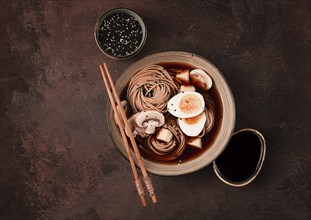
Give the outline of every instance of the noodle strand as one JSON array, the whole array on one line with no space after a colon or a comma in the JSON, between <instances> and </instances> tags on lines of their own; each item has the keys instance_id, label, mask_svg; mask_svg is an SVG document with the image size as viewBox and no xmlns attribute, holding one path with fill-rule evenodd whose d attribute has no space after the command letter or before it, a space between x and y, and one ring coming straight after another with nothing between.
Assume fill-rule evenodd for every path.
<instances>
[{"instance_id":1,"label":"noodle strand","mask_svg":"<svg viewBox=\"0 0 311 220\"><path fill-rule=\"evenodd\" d=\"M158 65L149 65L141 70L133 76L129 84L127 92L127 98L132 107L134 112L142 111L153 110L163 113L167 112L166 107L168 100L177 93L178 89L174 82L167 71L162 67Z\"/></svg>"}]
</instances>

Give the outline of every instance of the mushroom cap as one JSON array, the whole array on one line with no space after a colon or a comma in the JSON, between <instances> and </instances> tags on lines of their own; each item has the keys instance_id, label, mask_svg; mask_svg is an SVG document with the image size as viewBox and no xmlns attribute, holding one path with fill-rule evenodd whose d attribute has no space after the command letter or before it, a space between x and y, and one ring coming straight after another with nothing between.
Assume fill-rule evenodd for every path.
<instances>
[{"instance_id":1,"label":"mushroom cap","mask_svg":"<svg viewBox=\"0 0 311 220\"><path fill-rule=\"evenodd\" d=\"M127 117L129 116L130 112L129 108L129 104L127 100L123 100L122 102L121 100L121 105L124 110L125 113ZM116 115L117 113L114 113L115 122L116 120L117 122L117 115ZM118 115L120 111L120 107L118 105L117 108L118 113Z\"/></svg>"},{"instance_id":2,"label":"mushroom cap","mask_svg":"<svg viewBox=\"0 0 311 220\"><path fill-rule=\"evenodd\" d=\"M190 72L190 77L193 83L194 84L200 88L204 90L209 90L212 86L213 84L212 79L204 70L200 69L195 69Z\"/></svg>"},{"instance_id":3,"label":"mushroom cap","mask_svg":"<svg viewBox=\"0 0 311 220\"><path fill-rule=\"evenodd\" d=\"M151 121L151 120L154 121L158 122L157 125L157 127L162 126L165 122L165 118L163 114L159 112L150 110L152 111L145 111L137 113L135 115L137 114L135 121L138 126L140 127L144 127L144 122Z\"/></svg>"},{"instance_id":4,"label":"mushroom cap","mask_svg":"<svg viewBox=\"0 0 311 220\"><path fill-rule=\"evenodd\" d=\"M128 122L130 126L131 130L131 131L132 132L134 136L135 138L136 132L135 135L134 134L135 129L137 126L135 121L139 113L136 113L134 114L130 117L128 118ZM124 128L125 130L126 135L129 137L129 135L126 128Z\"/></svg>"},{"instance_id":5,"label":"mushroom cap","mask_svg":"<svg viewBox=\"0 0 311 220\"><path fill-rule=\"evenodd\" d=\"M165 119L163 114L156 111L142 111L144 112L140 112L136 113L129 118L128 121L131 128L131 130L135 135L138 134L142 137L145 137L155 132L155 127L159 127L163 125L165 123ZM129 136L128 132L126 130L126 135Z\"/></svg>"},{"instance_id":6,"label":"mushroom cap","mask_svg":"<svg viewBox=\"0 0 311 220\"><path fill-rule=\"evenodd\" d=\"M127 100L123 100L122 102L121 100L121 104L124 110L127 111L129 107L129 104Z\"/></svg>"}]
</instances>

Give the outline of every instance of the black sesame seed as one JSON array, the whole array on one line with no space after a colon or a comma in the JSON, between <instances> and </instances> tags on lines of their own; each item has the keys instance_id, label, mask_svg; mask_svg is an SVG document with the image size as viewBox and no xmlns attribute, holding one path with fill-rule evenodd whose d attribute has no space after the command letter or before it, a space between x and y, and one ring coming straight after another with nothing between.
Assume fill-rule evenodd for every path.
<instances>
[{"instance_id":1,"label":"black sesame seed","mask_svg":"<svg viewBox=\"0 0 311 220\"><path fill-rule=\"evenodd\" d=\"M99 41L103 49L109 54L113 56L120 57L130 55L136 52L142 41L143 37L142 27L141 26L136 18L123 12L118 12L111 15L104 19L98 31Z\"/></svg>"}]
</instances>

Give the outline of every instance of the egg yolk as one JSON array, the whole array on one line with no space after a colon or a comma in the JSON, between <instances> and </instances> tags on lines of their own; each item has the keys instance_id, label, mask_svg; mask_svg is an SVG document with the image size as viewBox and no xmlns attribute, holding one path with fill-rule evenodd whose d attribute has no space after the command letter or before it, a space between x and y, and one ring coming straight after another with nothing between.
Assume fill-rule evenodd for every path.
<instances>
[{"instance_id":1,"label":"egg yolk","mask_svg":"<svg viewBox=\"0 0 311 220\"><path fill-rule=\"evenodd\" d=\"M199 98L196 96L192 94L187 94L189 95L185 95L181 100L179 104L179 107L181 111L187 114L190 114L199 110L201 106L201 102Z\"/></svg>"},{"instance_id":2,"label":"egg yolk","mask_svg":"<svg viewBox=\"0 0 311 220\"><path fill-rule=\"evenodd\" d=\"M199 122L202 116L202 113L200 114L199 115L194 117L188 118L183 119L185 123L190 125L195 124Z\"/></svg>"}]
</instances>

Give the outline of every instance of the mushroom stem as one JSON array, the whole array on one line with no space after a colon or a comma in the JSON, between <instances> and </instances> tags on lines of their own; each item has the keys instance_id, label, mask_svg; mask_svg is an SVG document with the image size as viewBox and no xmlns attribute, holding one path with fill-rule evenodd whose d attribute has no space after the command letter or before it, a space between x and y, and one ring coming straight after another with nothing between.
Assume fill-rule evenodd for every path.
<instances>
[{"instance_id":1,"label":"mushroom stem","mask_svg":"<svg viewBox=\"0 0 311 220\"><path fill-rule=\"evenodd\" d=\"M150 134L156 133L155 132L155 128L158 127L159 123L158 122L153 120L151 120L144 122L143 125L145 128L146 126L145 133Z\"/></svg>"},{"instance_id":2,"label":"mushroom stem","mask_svg":"<svg viewBox=\"0 0 311 220\"><path fill-rule=\"evenodd\" d=\"M128 120L128 121L133 133L135 131L139 136L144 137L155 133L156 127L159 127L163 125L165 121L165 118L163 114L155 111L146 111L144 112L139 112L131 116Z\"/></svg>"}]
</instances>

